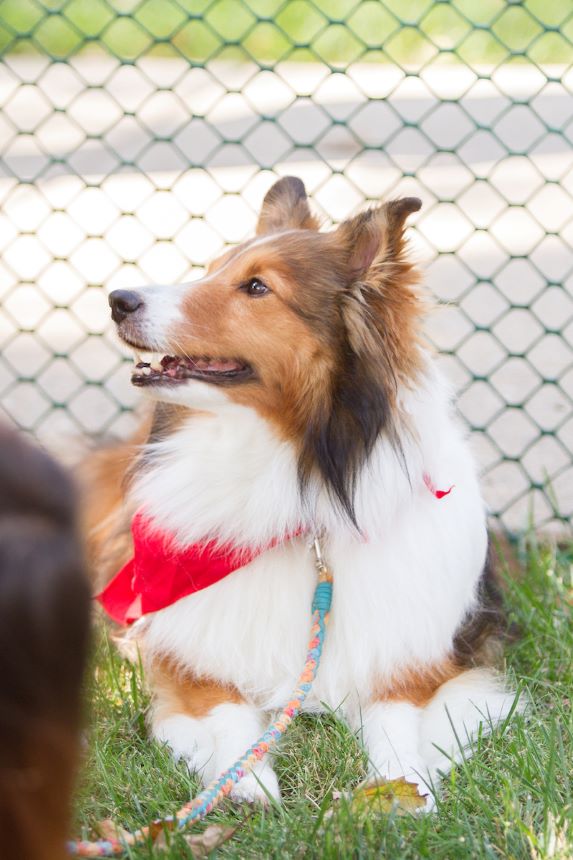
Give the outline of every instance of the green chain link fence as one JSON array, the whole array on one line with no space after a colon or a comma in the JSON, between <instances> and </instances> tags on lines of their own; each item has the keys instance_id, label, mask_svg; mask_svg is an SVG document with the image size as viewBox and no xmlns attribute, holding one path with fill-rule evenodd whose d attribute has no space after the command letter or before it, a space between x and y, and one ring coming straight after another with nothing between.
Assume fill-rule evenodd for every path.
<instances>
[{"instance_id":1,"label":"green chain link fence","mask_svg":"<svg viewBox=\"0 0 573 860\"><path fill-rule=\"evenodd\" d=\"M443 307L430 318L431 333L446 371L459 392L459 410L470 426L489 504L510 528L562 525L573 512L573 7L571 0L382 0L0 0L0 302L0 407L10 419L60 450L74 434L128 433L135 421L128 369L109 327L105 291L116 287L187 280L226 244L239 241L252 230L259 201L277 174L294 173L303 178L325 220L334 224L367 201L403 193L420 195L425 204L412 229L413 248L426 268L428 283Z\"/></svg>"}]
</instances>

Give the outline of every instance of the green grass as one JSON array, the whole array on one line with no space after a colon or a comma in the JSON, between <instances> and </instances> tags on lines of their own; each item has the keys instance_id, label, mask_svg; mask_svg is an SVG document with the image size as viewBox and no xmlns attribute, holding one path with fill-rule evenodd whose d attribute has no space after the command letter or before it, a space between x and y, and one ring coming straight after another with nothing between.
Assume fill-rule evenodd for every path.
<instances>
[{"instance_id":1,"label":"green grass","mask_svg":"<svg viewBox=\"0 0 573 860\"><path fill-rule=\"evenodd\" d=\"M526 689L531 701L529 711L489 738L479 740L475 757L453 770L434 815L418 817L373 814L360 821L342 806L332 817L324 817L334 790L350 790L363 777L365 760L352 735L332 716L299 718L292 727L275 763L284 796L283 807L246 815L245 811L228 804L211 815L209 822L241 823L233 838L215 853L218 858L391 858L395 860L422 858L463 860L467 858L569 858L573 855L573 707L573 626L571 618L573 550L556 552L529 544L526 574L518 581L508 579L507 603L512 619L521 626L522 636L507 652L508 671ZM167 751L147 739L145 727L146 698L138 669L123 661L103 636L97 647L94 678L90 692L93 706L90 748L79 791L76 827L87 835L95 821L109 816L130 829L175 810L199 789L196 780L170 761ZM184 858L193 856L180 838L162 853L147 847L132 852L131 858Z\"/></svg>"},{"instance_id":2,"label":"green grass","mask_svg":"<svg viewBox=\"0 0 573 860\"><path fill-rule=\"evenodd\" d=\"M0 52L39 51L60 60L83 50L101 46L123 61L132 61L145 54L178 55L201 63L213 58L244 60L251 57L260 62L271 63L286 59L326 62L336 68L357 60L421 65L439 53L471 63L498 63L513 56L527 56L538 63L569 63L573 61L573 18L570 0L522 0L518 3L501 0L450 0L438 3L431 0L275 0L43 0L0 0Z\"/></svg>"}]
</instances>

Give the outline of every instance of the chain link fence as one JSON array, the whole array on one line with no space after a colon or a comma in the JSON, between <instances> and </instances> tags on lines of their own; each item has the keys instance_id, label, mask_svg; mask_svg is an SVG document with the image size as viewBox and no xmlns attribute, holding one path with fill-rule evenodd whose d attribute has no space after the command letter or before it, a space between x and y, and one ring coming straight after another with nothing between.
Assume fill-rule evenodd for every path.
<instances>
[{"instance_id":1,"label":"chain link fence","mask_svg":"<svg viewBox=\"0 0 573 860\"><path fill-rule=\"evenodd\" d=\"M0 349L0 405L9 419L62 451L77 434L126 434L134 425L135 396L123 355L110 330L106 292L117 287L182 281L196 276L213 254L251 233L262 196L277 175L293 173L302 177L327 223L336 223L367 202L401 194L419 195L425 204L412 229L412 244L441 307L430 319L430 330L445 370L459 392L459 410L470 426L490 508L510 528L562 526L573 513L573 10L572 0L361 0L0 0Z\"/></svg>"}]
</instances>

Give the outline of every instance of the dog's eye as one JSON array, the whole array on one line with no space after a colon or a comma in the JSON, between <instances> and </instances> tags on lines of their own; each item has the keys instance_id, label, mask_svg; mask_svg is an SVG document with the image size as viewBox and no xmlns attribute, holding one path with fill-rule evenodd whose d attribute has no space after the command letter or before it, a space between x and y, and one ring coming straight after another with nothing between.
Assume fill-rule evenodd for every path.
<instances>
[{"instance_id":1,"label":"dog's eye","mask_svg":"<svg viewBox=\"0 0 573 860\"><path fill-rule=\"evenodd\" d=\"M270 292L270 290L259 278L252 278L240 287L248 295L252 297L257 297L262 296Z\"/></svg>"}]
</instances>

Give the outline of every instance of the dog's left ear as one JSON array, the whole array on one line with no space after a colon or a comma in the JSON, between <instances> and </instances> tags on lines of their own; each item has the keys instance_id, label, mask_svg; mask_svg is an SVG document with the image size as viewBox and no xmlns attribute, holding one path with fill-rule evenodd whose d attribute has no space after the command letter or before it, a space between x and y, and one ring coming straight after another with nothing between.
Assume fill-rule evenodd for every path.
<instances>
[{"instance_id":1,"label":"dog's left ear","mask_svg":"<svg viewBox=\"0 0 573 860\"><path fill-rule=\"evenodd\" d=\"M288 176L280 179L268 191L263 202L256 230L257 235L268 234L290 229L303 229L318 230L319 222L310 210L305 187L302 181L296 177Z\"/></svg>"},{"instance_id":2,"label":"dog's left ear","mask_svg":"<svg viewBox=\"0 0 573 860\"><path fill-rule=\"evenodd\" d=\"M337 246L346 249L346 258L349 283L363 279L374 263L396 261L400 258L403 248L403 235L407 217L421 208L422 204L420 198L408 197L391 201L362 213L343 223L334 233Z\"/></svg>"}]
</instances>

